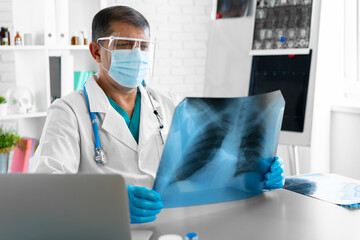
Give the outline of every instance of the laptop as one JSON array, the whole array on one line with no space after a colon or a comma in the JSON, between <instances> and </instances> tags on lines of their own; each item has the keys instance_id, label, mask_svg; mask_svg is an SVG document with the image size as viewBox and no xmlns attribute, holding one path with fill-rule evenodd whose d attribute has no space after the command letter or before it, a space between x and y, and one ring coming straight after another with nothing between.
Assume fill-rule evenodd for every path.
<instances>
[{"instance_id":1,"label":"laptop","mask_svg":"<svg viewBox=\"0 0 360 240\"><path fill-rule=\"evenodd\" d=\"M0 174L0 239L34 239L38 240L47 239L114 239L131 240L129 210L127 192L124 180L120 175L87 175L83 174L71 175L17 174Z\"/></svg>"}]
</instances>

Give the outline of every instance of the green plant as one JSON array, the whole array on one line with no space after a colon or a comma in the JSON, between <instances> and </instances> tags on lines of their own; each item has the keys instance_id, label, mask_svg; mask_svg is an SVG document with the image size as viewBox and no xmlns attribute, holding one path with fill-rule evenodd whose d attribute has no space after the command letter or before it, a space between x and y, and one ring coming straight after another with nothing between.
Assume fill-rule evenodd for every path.
<instances>
[{"instance_id":1,"label":"green plant","mask_svg":"<svg viewBox=\"0 0 360 240\"><path fill-rule=\"evenodd\" d=\"M18 135L17 131L12 129L8 130L4 129L1 125L0 128L0 153L5 153L9 152L16 146L23 147L22 140L21 142L22 138Z\"/></svg>"},{"instance_id":2,"label":"green plant","mask_svg":"<svg viewBox=\"0 0 360 240\"><path fill-rule=\"evenodd\" d=\"M6 103L7 102L5 98L0 96L0 105L2 103Z\"/></svg>"}]
</instances>

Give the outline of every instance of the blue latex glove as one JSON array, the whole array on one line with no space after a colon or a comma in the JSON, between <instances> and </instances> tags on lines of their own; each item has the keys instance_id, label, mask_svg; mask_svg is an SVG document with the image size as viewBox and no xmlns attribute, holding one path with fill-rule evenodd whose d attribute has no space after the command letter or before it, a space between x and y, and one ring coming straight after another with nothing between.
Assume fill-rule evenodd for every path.
<instances>
[{"instance_id":1,"label":"blue latex glove","mask_svg":"<svg viewBox=\"0 0 360 240\"><path fill-rule=\"evenodd\" d=\"M264 189L268 189L266 190L281 188L283 187L285 182L284 173L283 160L280 158L276 156L271 166L270 165L270 170L266 173L264 183Z\"/></svg>"},{"instance_id":2,"label":"blue latex glove","mask_svg":"<svg viewBox=\"0 0 360 240\"><path fill-rule=\"evenodd\" d=\"M161 198L160 194L153 190L148 189L143 187L139 187L130 185L127 185L128 195L129 199L130 217L131 223L144 223L154 221L156 218L156 214L160 213L161 210L164 206L162 202L161 203Z\"/></svg>"}]
</instances>

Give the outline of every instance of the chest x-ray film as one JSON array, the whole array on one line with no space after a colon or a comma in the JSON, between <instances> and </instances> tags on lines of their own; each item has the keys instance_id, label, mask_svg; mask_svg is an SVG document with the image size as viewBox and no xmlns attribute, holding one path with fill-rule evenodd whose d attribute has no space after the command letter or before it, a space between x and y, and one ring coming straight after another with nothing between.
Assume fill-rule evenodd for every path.
<instances>
[{"instance_id":1,"label":"chest x-ray film","mask_svg":"<svg viewBox=\"0 0 360 240\"><path fill-rule=\"evenodd\" d=\"M175 111L170 132L164 150L153 188L160 193L165 207L178 207L237 200L252 197L262 192L262 182L266 173L269 169L277 150L278 139L283 116L285 102L279 91L242 98L187 98L179 104Z\"/></svg>"},{"instance_id":2,"label":"chest x-ray film","mask_svg":"<svg viewBox=\"0 0 360 240\"><path fill-rule=\"evenodd\" d=\"M355 209L360 207L360 181L353 179L334 174L326 174L314 173L312 174L306 174L293 177L287 177L285 183L284 189L319 199L336 204L349 209Z\"/></svg>"}]
</instances>

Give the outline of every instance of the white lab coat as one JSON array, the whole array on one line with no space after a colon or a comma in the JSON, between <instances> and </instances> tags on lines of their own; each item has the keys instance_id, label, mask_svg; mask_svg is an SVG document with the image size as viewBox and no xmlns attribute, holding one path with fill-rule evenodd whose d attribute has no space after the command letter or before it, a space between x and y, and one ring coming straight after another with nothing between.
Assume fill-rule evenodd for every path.
<instances>
[{"instance_id":1,"label":"white lab coat","mask_svg":"<svg viewBox=\"0 0 360 240\"><path fill-rule=\"evenodd\" d=\"M85 97L83 91L76 91L56 101L49 107L48 114L37 151L34 155L33 164L30 171L32 173L96 173L119 174L123 176L127 184L152 188L164 146L159 135L159 124L153 112L153 108L144 87L140 86L141 100L139 134L139 139L137 144L123 118L110 104L105 94L96 81L97 75L92 75L85 85L88 93L91 111L96 113L99 127L99 136L102 148L108 160L107 166L98 166L94 160L94 135ZM174 111L176 107L182 98L173 93L156 91L148 87L148 89L152 96L154 106L163 118L164 127L162 133L165 142L169 132Z\"/></svg>"}]
</instances>

